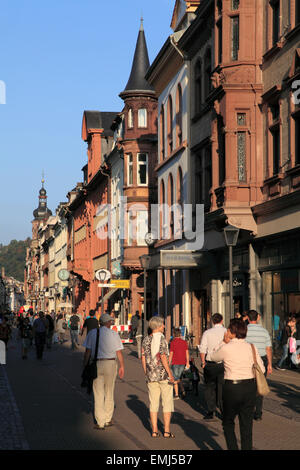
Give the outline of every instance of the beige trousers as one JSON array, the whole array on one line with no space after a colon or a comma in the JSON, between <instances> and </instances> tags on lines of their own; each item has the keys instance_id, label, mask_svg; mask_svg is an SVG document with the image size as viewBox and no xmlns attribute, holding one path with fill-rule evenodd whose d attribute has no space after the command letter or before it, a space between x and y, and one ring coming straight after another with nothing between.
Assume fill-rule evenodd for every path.
<instances>
[{"instance_id":1,"label":"beige trousers","mask_svg":"<svg viewBox=\"0 0 300 470\"><path fill-rule=\"evenodd\" d=\"M114 392L115 382L117 375L117 360L106 360L102 361L97 361L97 378L93 381L94 404L94 412L96 421L99 426L103 427L104 425L112 420L114 409Z\"/></svg>"}]
</instances>

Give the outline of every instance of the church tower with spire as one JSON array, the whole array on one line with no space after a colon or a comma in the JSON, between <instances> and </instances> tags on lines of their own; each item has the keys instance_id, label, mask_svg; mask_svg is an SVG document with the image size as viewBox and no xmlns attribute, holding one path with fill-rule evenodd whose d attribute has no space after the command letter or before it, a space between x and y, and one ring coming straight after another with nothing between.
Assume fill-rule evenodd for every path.
<instances>
[{"instance_id":1,"label":"church tower with spire","mask_svg":"<svg viewBox=\"0 0 300 470\"><path fill-rule=\"evenodd\" d=\"M145 236L148 231L148 214L150 216L150 203L156 203L157 182L154 170L157 164L157 97L155 91L145 78L150 65L143 23L142 18L138 36L130 76L125 89L119 95L124 101L123 115L124 119L124 131L123 138L119 143L122 147L124 158L124 185L123 194L127 199L127 210L125 216L125 235L123 255L123 266L131 280L131 312L135 313L138 309L141 314L143 310L143 289L142 272L139 257L148 253L148 247L145 241Z\"/></svg>"},{"instance_id":2,"label":"church tower with spire","mask_svg":"<svg viewBox=\"0 0 300 470\"><path fill-rule=\"evenodd\" d=\"M33 212L34 220L33 218L32 225L32 238L33 240L37 239L37 234L39 226L41 222L46 222L47 220L52 214L51 210L47 208L47 193L44 187L45 180L43 175L42 180L42 187L39 192L39 204L37 208Z\"/></svg>"}]
</instances>

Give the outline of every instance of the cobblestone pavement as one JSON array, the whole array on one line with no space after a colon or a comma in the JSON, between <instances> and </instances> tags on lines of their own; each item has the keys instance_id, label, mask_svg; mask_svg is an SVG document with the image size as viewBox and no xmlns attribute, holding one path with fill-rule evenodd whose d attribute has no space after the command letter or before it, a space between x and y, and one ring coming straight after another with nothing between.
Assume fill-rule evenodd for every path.
<instances>
[{"instance_id":1,"label":"cobblestone pavement","mask_svg":"<svg viewBox=\"0 0 300 470\"><path fill-rule=\"evenodd\" d=\"M25 450L29 448L25 435L21 417L8 380L5 367L0 365L0 450Z\"/></svg>"},{"instance_id":2,"label":"cobblestone pavement","mask_svg":"<svg viewBox=\"0 0 300 470\"><path fill-rule=\"evenodd\" d=\"M116 388L116 407L114 415L115 425L102 432L94 430L92 413L93 403L92 398L80 386L80 375L84 349L80 346L76 351L71 350L69 341L62 345L54 345L50 351L46 350L42 361L36 361L34 349L30 351L28 360L22 362L20 341L14 339L9 346L7 365L0 368L0 392L1 396L0 415L0 449L65 450L187 450L221 450L226 449L221 423L219 419L209 422L204 421L205 405L203 398L203 381L201 380L198 398L189 391L185 400L175 401L175 410L172 420L172 429L177 439L151 439L148 405L148 394L140 362L137 358L136 347L132 345L125 346L124 354L126 371L124 380L117 379ZM269 381L271 393L264 401L263 421L254 423L254 448L260 450L289 450L300 449L300 404L299 400L300 382L300 371L274 371ZM160 413L160 429L162 432L162 417ZM200 359L195 357L196 364L199 365Z\"/></svg>"}]
</instances>

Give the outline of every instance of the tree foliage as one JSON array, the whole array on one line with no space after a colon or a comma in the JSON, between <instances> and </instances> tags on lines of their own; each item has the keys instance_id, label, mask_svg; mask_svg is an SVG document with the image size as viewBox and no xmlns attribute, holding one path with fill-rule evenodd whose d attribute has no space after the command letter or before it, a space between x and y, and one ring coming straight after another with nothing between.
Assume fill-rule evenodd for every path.
<instances>
[{"instance_id":1,"label":"tree foliage","mask_svg":"<svg viewBox=\"0 0 300 470\"><path fill-rule=\"evenodd\" d=\"M22 282L24 281L24 273L26 257L26 248L30 246L30 238L25 239L27 240L21 241L13 240L7 245L0 244L0 268L4 267L6 276L11 276L18 280Z\"/></svg>"}]
</instances>

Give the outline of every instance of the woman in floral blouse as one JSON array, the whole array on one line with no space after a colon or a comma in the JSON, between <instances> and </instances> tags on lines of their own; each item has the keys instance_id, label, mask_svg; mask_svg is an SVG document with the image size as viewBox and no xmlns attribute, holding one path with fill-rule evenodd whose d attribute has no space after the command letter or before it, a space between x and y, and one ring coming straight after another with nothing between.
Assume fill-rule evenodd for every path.
<instances>
[{"instance_id":1,"label":"woman in floral blouse","mask_svg":"<svg viewBox=\"0 0 300 470\"><path fill-rule=\"evenodd\" d=\"M157 421L158 413L160 402L160 398L162 398L162 402L164 422L164 430L163 437L168 438L176 437L170 431L171 414L174 410L173 397L173 385L175 381L169 366L168 355L169 355L167 342L163 334L164 330L164 319L160 317L156 316L150 319L149 323L149 327L152 333L144 338L142 346L142 366L147 379L150 407L150 416L152 428L152 437L156 438L160 436L158 432Z\"/></svg>"}]
</instances>

